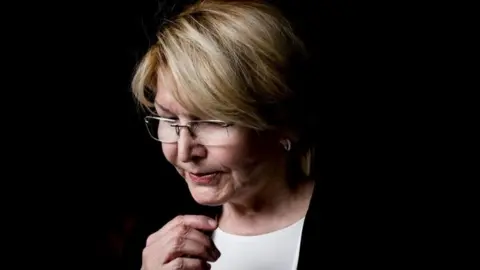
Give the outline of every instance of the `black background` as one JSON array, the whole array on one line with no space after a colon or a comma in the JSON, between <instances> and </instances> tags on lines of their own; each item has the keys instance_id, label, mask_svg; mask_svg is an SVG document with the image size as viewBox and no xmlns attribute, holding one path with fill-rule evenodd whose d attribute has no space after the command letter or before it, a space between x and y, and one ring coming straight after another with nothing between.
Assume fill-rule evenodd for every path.
<instances>
[{"instance_id":1,"label":"black background","mask_svg":"<svg viewBox=\"0 0 480 270\"><path fill-rule=\"evenodd\" d=\"M6 225L15 229L4 234L12 243L10 250L20 258L15 260L17 267L29 263L37 265L46 260L50 267L94 269L116 269L123 241L131 231L129 225L141 222L161 223L163 217L174 213L189 195L182 182L163 158L159 144L149 138L129 88L134 66L151 43L161 4L152 0L98 1L35 3L18 2L21 11L6 24L6 31L12 36L4 39L4 58L9 67L5 81L3 105L10 132L6 133L4 153L8 160L5 164L6 183L13 185L15 192L5 192ZM417 153L410 152L413 144L423 140L416 128L420 120L408 122L409 128L404 128L423 94L412 90L409 78L417 76L418 67L408 62L412 39L405 39L393 19L393 9L378 7L374 9L354 1L271 1L279 4L299 29L318 62L318 83L311 88L320 92L312 113L318 115L321 140L316 169L331 191L331 209L357 230L372 233L372 238L388 238L394 243L411 231L411 219L400 218L406 211L399 208L412 204L421 176L412 172L418 167L425 148L417 148Z\"/></svg>"}]
</instances>

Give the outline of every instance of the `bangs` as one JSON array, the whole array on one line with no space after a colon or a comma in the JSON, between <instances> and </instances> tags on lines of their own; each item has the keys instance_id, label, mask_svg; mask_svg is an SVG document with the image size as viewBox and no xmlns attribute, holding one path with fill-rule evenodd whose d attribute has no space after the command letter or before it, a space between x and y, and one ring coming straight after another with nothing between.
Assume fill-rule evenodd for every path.
<instances>
[{"instance_id":1,"label":"bangs","mask_svg":"<svg viewBox=\"0 0 480 270\"><path fill-rule=\"evenodd\" d=\"M216 119L259 130L267 129L269 127L258 116L256 105L257 100L246 92L254 88L250 80L245 80L247 72L231 50L221 45L217 37L205 30L202 33L200 26L183 20L167 29L159 36L158 45L162 53L161 57L164 61L158 69L158 79L166 82L168 76L172 78L171 90L174 98L187 110L192 114L204 119Z\"/></svg>"}]
</instances>

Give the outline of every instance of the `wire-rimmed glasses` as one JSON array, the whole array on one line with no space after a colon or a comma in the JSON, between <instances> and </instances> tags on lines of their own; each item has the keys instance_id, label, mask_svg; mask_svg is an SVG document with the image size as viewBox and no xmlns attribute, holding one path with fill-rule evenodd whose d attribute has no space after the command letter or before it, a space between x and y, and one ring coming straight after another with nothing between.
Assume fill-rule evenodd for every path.
<instances>
[{"instance_id":1,"label":"wire-rimmed glasses","mask_svg":"<svg viewBox=\"0 0 480 270\"><path fill-rule=\"evenodd\" d=\"M228 128L233 125L219 120L195 120L189 121L185 124L182 125L178 123L178 120L154 116L146 116L144 119L149 135L155 140L164 143L176 143L180 136L180 132L182 128L186 128L189 132L189 133L195 140L204 145L216 145L220 144L229 138L229 132Z\"/></svg>"}]
</instances>

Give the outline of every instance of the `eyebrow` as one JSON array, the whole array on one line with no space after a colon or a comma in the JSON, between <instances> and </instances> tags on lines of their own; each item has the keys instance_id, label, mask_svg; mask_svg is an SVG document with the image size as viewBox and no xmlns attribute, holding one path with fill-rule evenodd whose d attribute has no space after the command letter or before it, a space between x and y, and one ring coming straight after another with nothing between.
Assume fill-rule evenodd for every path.
<instances>
[{"instance_id":1,"label":"eyebrow","mask_svg":"<svg viewBox=\"0 0 480 270\"><path fill-rule=\"evenodd\" d=\"M154 104L161 110L167 114L175 115L177 114L173 112L160 104L156 101L154 101ZM198 117L194 115L190 114L186 114L185 116L191 119L198 119ZM210 119L205 119L208 120L212 120Z\"/></svg>"},{"instance_id":2,"label":"eyebrow","mask_svg":"<svg viewBox=\"0 0 480 270\"><path fill-rule=\"evenodd\" d=\"M156 101L154 102L157 107L163 111L167 113L173 114L172 113L169 109L168 109L161 105L157 102Z\"/></svg>"}]
</instances>

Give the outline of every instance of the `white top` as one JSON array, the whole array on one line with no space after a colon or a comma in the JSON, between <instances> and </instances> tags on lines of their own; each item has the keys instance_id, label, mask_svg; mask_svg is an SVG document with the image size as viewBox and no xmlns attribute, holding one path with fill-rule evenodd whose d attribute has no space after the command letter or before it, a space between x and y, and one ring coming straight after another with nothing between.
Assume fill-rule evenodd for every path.
<instances>
[{"instance_id":1,"label":"white top","mask_svg":"<svg viewBox=\"0 0 480 270\"><path fill-rule=\"evenodd\" d=\"M302 219L287 227L270 233L253 236L240 236L227 233L218 228L213 232L212 237L214 243L221 253L220 258L215 262L211 263L211 270L295 270L297 267L301 238L304 221L304 217Z\"/></svg>"}]
</instances>

